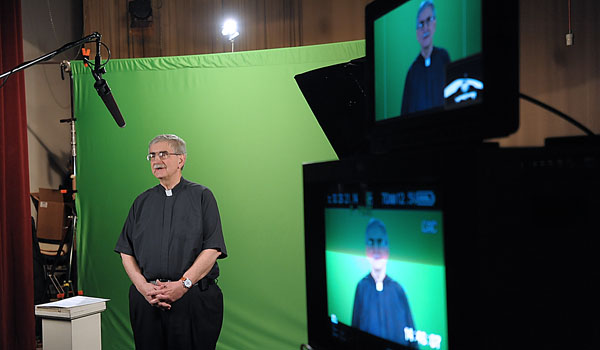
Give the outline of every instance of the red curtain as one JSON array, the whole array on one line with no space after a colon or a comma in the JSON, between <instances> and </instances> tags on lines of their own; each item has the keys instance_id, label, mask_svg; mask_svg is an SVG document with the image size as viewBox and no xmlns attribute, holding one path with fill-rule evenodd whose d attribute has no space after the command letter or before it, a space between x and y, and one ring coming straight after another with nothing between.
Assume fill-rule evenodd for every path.
<instances>
[{"instance_id":1,"label":"red curtain","mask_svg":"<svg viewBox=\"0 0 600 350\"><path fill-rule=\"evenodd\" d=\"M12 75L0 90L0 349L35 349L35 325L33 295L33 266L31 217L29 197L29 182L28 151L24 75L23 71ZM23 51L22 28L20 0L0 0L0 72L3 73L23 62Z\"/></svg>"}]
</instances>

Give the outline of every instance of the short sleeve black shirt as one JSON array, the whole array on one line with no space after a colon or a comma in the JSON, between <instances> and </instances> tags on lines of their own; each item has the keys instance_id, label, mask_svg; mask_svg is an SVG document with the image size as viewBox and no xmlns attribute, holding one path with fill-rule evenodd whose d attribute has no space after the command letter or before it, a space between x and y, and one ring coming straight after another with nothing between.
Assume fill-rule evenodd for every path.
<instances>
[{"instance_id":1,"label":"short sleeve black shirt","mask_svg":"<svg viewBox=\"0 0 600 350\"><path fill-rule=\"evenodd\" d=\"M448 52L442 48L434 47L430 57L431 59L430 66L425 66L425 61L420 52L408 71L405 82L404 92L401 110L401 115L443 106L444 102L444 91L446 76L445 67L451 61Z\"/></svg>"},{"instance_id":2,"label":"short sleeve black shirt","mask_svg":"<svg viewBox=\"0 0 600 350\"><path fill-rule=\"evenodd\" d=\"M171 196L168 196L163 186L159 184L143 193L136 198L130 210L122 231L115 248L116 252L134 256L143 274L147 280L163 279L178 280L193 263L203 249L215 249L223 253L218 257L224 259L227 255L217 203L211 191L207 187L182 179L171 191ZM219 276L219 268L216 262L206 277L213 279Z\"/></svg>"}]
</instances>

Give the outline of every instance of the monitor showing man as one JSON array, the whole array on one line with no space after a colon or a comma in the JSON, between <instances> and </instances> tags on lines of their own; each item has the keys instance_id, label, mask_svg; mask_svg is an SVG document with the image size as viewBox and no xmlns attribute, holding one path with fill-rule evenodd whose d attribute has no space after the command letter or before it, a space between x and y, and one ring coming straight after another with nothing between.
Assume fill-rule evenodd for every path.
<instances>
[{"instance_id":1,"label":"monitor showing man","mask_svg":"<svg viewBox=\"0 0 600 350\"><path fill-rule=\"evenodd\" d=\"M371 267L369 274L360 280L356 288L352 319L352 326L369 333L410 347L417 347L416 343L408 341L405 336L405 329L415 329L412 315L406 294L401 285L385 273L389 256L389 242L386 227L380 219L371 218L366 229L366 251L367 259Z\"/></svg>"},{"instance_id":2,"label":"monitor showing man","mask_svg":"<svg viewBox=\"0 0 600 350\"><path fill-rule=\"evenodd\" d=\"M442 48L433 45L437 21L435 7L432 0L425 0L420 5L417 13L416 22L416 36L421 48L420 52L412 64L406 76L401 111L402 115L425 110L444 105L445 67L450 61L450 57L447 51Z\"/></svg>"}]
</instances>

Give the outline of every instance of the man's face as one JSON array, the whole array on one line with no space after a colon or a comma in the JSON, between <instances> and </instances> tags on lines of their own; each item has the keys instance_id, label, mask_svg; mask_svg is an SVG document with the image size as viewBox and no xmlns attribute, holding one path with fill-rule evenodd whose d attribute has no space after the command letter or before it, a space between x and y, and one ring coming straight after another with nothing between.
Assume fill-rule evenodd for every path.
<instances>
[{"instance_id":1,"label":"man's face","mask_svg":"<svg viewBox=\"0 0 600 350\"><path fill-rule=\"evenodd\" d=\"M433 37L435 33L436 27L436 21L431 7L427 5L421 12L418 17L417 24L417 39L423 49L429 49L433 44Z\"/></svg>"},{"instance_id":2,"label":"man's face","mask_svg":"<svg viewBox=\"0 0 600 350\"><path fill-rule=\"evenodd\" d=\"M379 270L383 268L386 264L389 257L389 249L387 239L387 235L383 232L377 231L369 232L366 243L366 252L367 258L369 262L374 270Z\"/></svg>"},{"instance_id":3,"label":"man's face","mask_svg":"<svg viewBox=\"0 0 600 350\"><path fill-rule=\"evenodd\" d=\"M175 155L173 150L167 141L163 141L152 144L149 149L149 153L154 153L155 157L150 162L153 175L160 180L171 180L180 175L179 169L183 166L184 159L185 160L184 155ZM165 151L169 152L169 156L163 159L158 156L159 152L163 152Z\"/></svg>"}]
</instances>

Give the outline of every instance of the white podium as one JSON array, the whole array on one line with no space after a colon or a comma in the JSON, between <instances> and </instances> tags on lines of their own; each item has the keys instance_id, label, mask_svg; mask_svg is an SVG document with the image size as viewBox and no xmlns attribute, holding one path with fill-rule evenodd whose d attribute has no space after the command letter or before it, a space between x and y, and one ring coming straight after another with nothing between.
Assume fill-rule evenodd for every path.
<instances>
[{"instance_id":1,"label":"white podium","mask_svg":"<svg viewBox=\"0 0 600 350\"><path fill-rule=\"evenodd\" d=\"M42 317L43 350L101 350L101 312L106 309L106 303L109 299L96 298L81 296L78 296L58 301L35 306L35 315Z\"/></svg>"}]
</instances>

